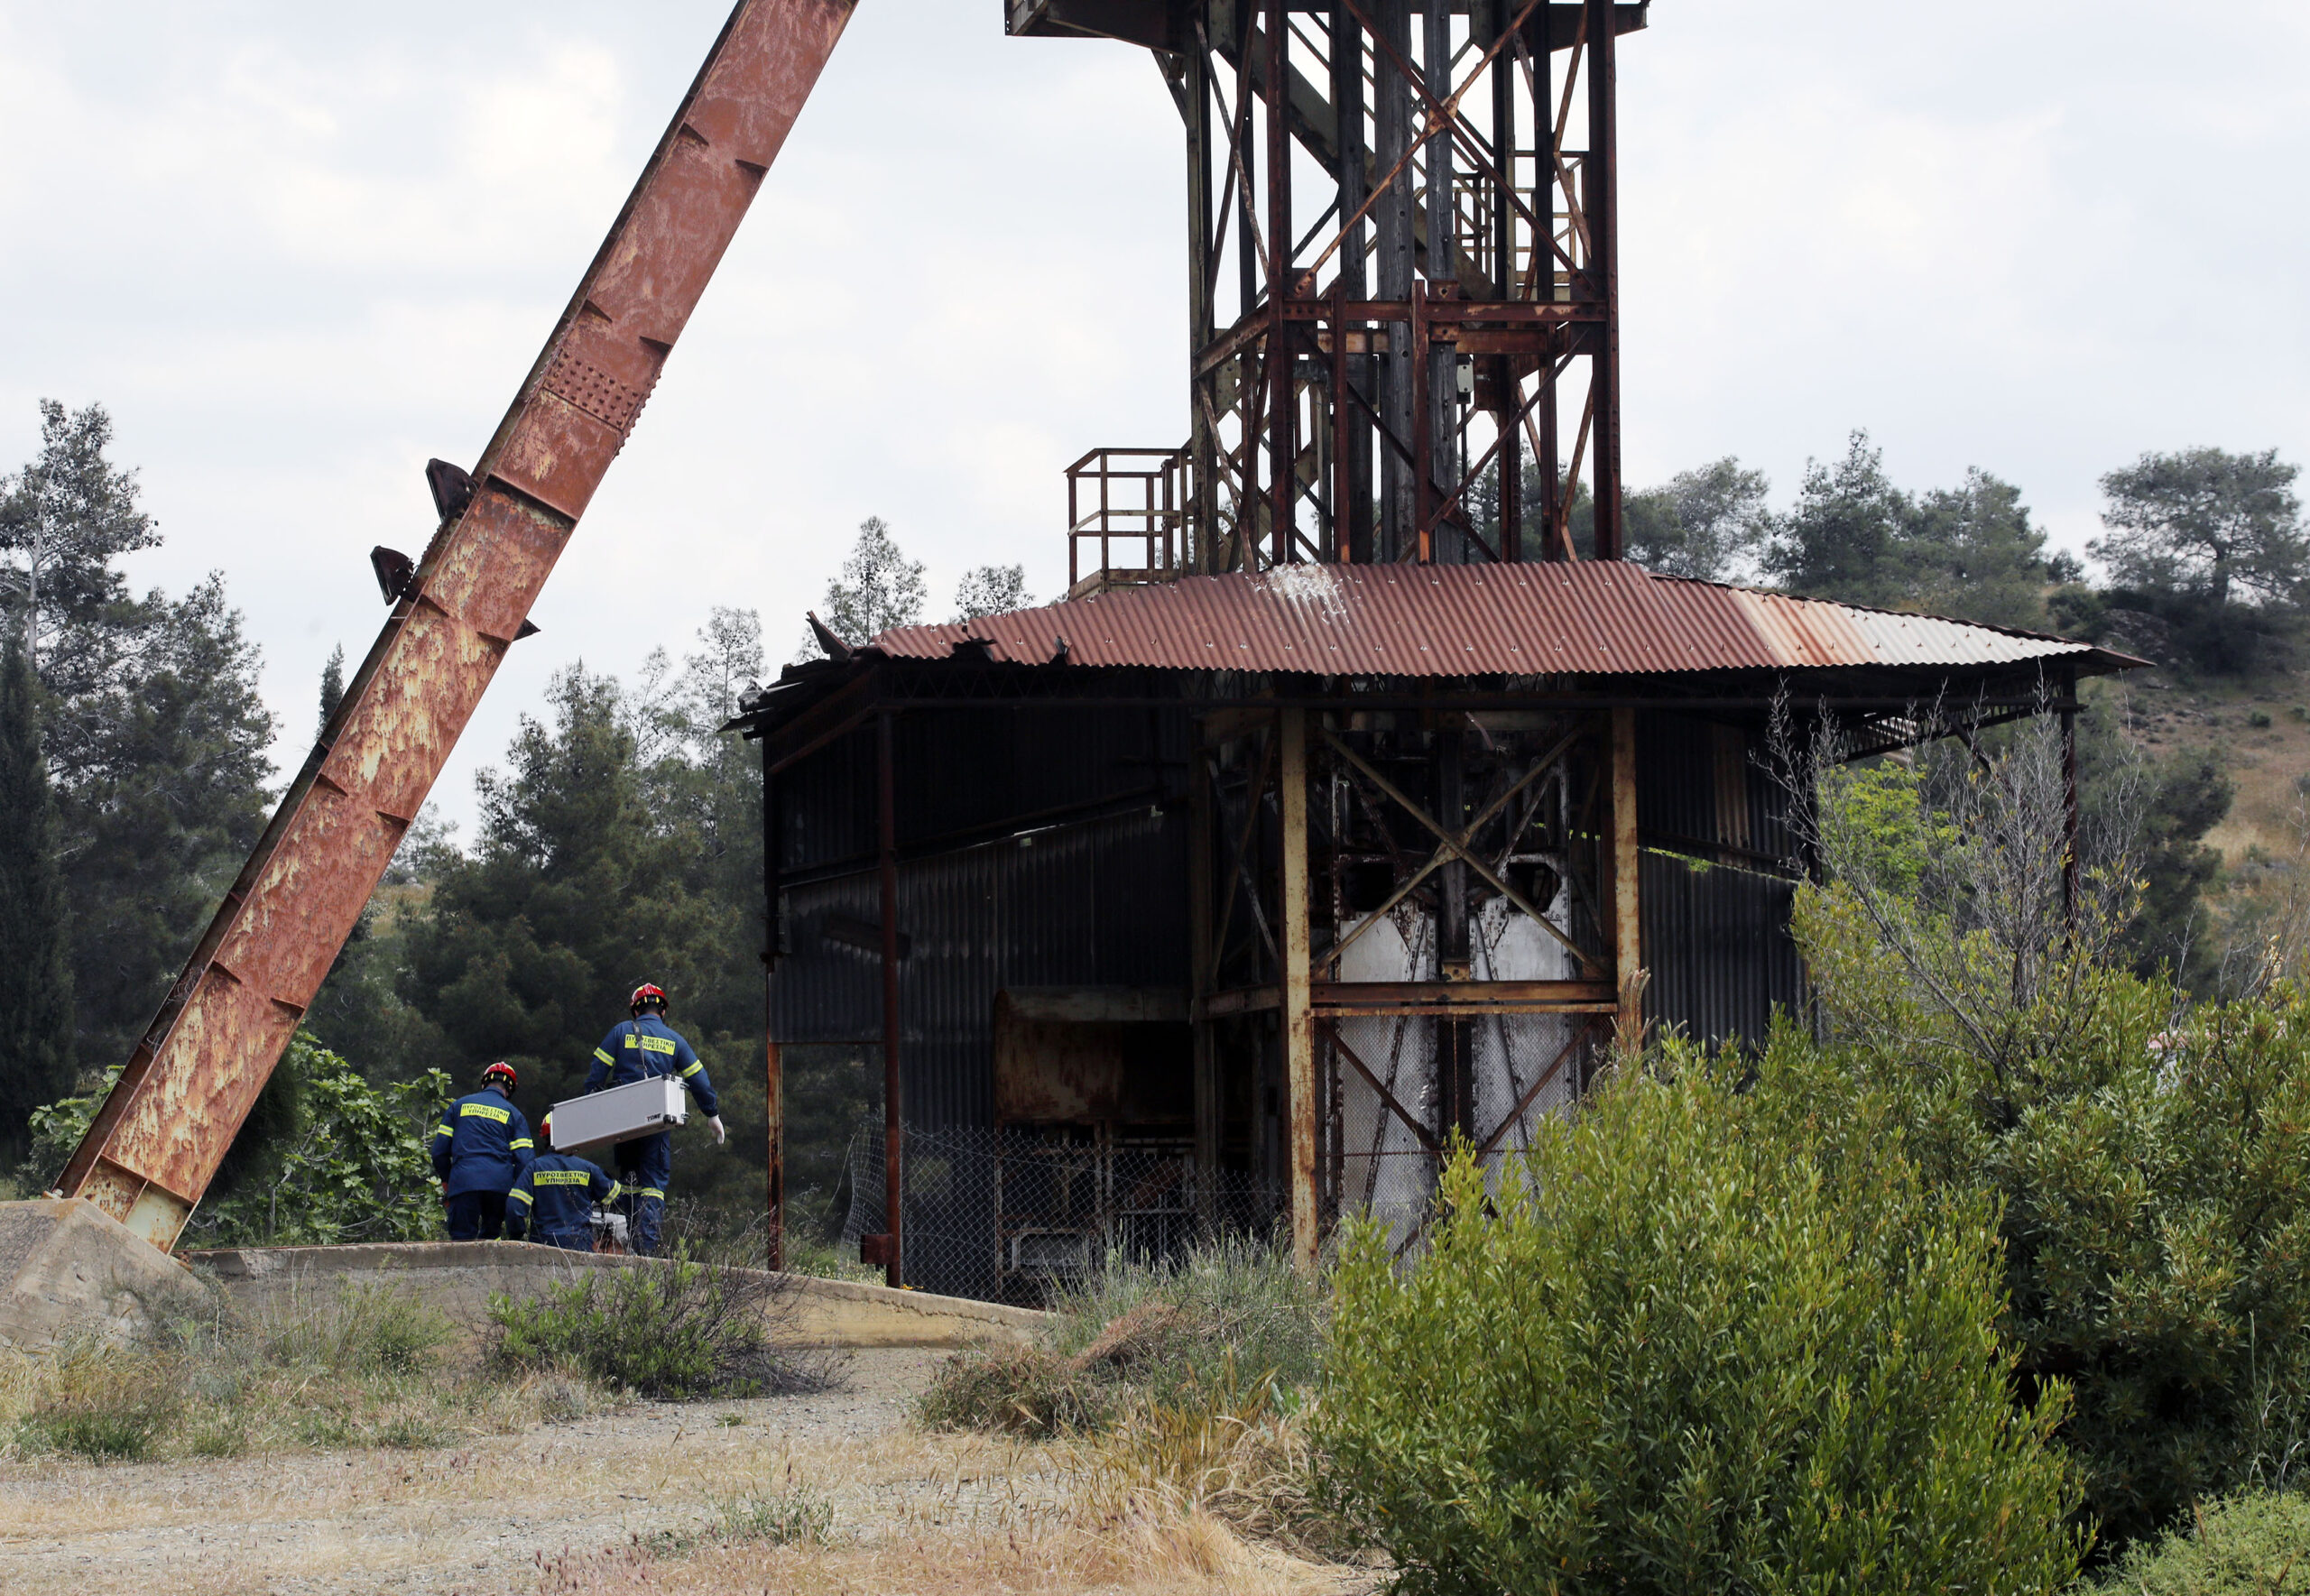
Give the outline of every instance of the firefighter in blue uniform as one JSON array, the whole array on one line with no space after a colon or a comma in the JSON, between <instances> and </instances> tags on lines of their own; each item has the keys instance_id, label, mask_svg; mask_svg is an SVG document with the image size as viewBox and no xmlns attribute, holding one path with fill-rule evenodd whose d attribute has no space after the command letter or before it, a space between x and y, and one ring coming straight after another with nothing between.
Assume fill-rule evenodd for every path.
<instances>
[{"instance_id":1,"label":"firefighter in blue uniform","mask_svg":"<svg viewBox=\"0 0 2310 1596\"><path fill-rule=\"evenodd\" d=\"M668 997L661 987L644 983L631 994L629 1020L613 1029L596 1050L587 1090L590 1093L655 1076L679 1077L707 1118L717 1144L725 1139L716 1094L691 1045L664 1022ZM629 1219L631 1250L642 1256L655 1253L671 1165L670 1133L661 1133L618 1143L614 1159L624 1193L621 1205Z\"/></svg>"},{"instance_id":2,"label":"firefighter in blue uniform","mask_svg":"<svg viewBox=\"0 0 2310 1596\"><path fill-rule=\"evenodd\" d=\"M533 1160L534 1144L527 1121L511 1099L518 1080L513 1067L501 1060L485 1067L483 1090L457 1099L445 1109L432 1139L431 1157L436 1175L442 1182L449 1239L456 1241L498 1239L504 1221L508 1194Z\"/></svg>"},{"instance_id":3,"label":"firefighter in blue uniform","mask_svg":"<svg viewBox=\"0 0 2310 1596\"><path fill-rule=\"evenodd\" d=\"M539 1127L540 1151L508 1194L504 1226L509 1240L522 1240L525 1230L532 1241L569 1250L590 1251L594 1248L592 1213L595 1204L615 1202L622 1193L619 1184L587 1158L551 1150L551 1116L549 1112Z\"/></svg>"}]
</instances>

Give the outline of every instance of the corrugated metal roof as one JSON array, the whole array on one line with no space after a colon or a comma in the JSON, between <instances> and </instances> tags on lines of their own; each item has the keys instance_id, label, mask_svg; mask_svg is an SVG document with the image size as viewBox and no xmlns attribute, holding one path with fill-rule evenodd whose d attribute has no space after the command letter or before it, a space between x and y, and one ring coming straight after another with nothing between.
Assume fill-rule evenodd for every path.
<instances>
[{"instance_id":1,"label":"corrugated metal roof","mask_svg":"<svg viewBox=\"0 0 2310 1596\"><path fill-rule=\"evenodd\" d=\"M2106 669L2133 662L2072 640L1657 576L1626 561L1479 566L1292 565L1264 573L1194 577L956 623L893 629L873 641L888 655L941 660L967 640L984 640L993 661L1039 665L1053 661L1063 639L1069 665L1420 677L1573 673L1598 675L1867 666L1998 666L2065 656Z\"/></svg>"}]
</instances>

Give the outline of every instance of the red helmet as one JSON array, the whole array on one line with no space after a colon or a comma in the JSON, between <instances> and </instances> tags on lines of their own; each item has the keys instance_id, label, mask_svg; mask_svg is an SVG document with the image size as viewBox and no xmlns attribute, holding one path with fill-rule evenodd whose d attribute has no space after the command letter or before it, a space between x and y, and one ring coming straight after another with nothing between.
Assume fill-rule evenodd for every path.
<instances>
[{"instance_id":1,"label":"red helmet","mask_svg":"<svg viewBox=\"0 0 2310 1596\"><path fill-rule=\"evenodd\" d=\"M667 993L656 984L645 983L634 989L630 1000L630 1012L637 1016L646 1008L653 1007L661 1012L668 1007Z\"/></svg>"},{"instance_id":2,"label":"red helmet","mask_svg":"<svg viewBox=\"0 0 2310 1596\"><path fill-rule=\"evenodd\" d=\"M551 1114L550 1111L541 1120L537 1129L537 1145L542 1151L552 1151L551 1136Z\"/></svg>"},{"instance_id":3,"label":"red helmet","mask_svg":"<svg viewBox=\"0 0 2310 1596\"><path fill-rule=\"evenodd\" d=\"M513 1066L503 1061L491 1063L485 1068L483 1079L485 1085L496 1084L502 1076L504 1089L509 1094L514 1090L517 1083L517 1072Z\"/></svg>"}]
</instances>

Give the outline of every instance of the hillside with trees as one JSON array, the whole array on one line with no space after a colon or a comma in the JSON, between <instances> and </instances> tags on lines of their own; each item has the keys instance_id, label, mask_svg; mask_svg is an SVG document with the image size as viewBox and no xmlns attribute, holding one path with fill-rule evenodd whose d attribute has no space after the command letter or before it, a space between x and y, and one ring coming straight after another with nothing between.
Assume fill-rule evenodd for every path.
<instances>
[{"instance_id":1,"label":"hillside with trees","mask_svg":"<svg viewBox=\"0 0 2310 1596\"><path fill-rule=\"evenodd\" d=\"M1665 575L1769 585L1794 592L2081 637L2152 660L2156 669L2091 687L2079 753L2090 817L2134 830L2144 894L2121 938L2125 961L2144 974L2163 967L2209 995L2300 891L2303 787L2310 779L2310 690L2297 681L2307 550L2291 466L2274 454L2198 448L2147 456L2104 476L2105 535L2089 549L2102 575L2048 546L2019 486L1980 468L1941 488L1897 484L1866 433L1813 466L1780 508L1764 475L1725 457L1628 496L1631 556ZM573 660L478 785L476 834L467 840L421 816L310 1012L310 1041L384 1093L442 1070L459 1082L490 1058L512 1059L533 1112L579 1087L593 1047L640 980L662 983L725 1094L729 1144L684 1148L680 1192L717 1225L757 1217L763 1178L761 789L753 750L718 731L745 685L773 672L755 612L733 606L624 681ZM0 1037L1 1167L27 1159L32 1109L97 1086L127 1053L265 819L272 724L256 695L257 658L217 575L181 595L132 591L122 562L159 540L133 471L116 463L106 412L46 405L38 456L0 481L0 602L10 660L0 687L0 940L16 969L56 973L5 992L12 1019ZM799 1221L838 1220L848 1133L873 1104L879 1072L850 1049L790 1053L791 1181ZM927 617L928 577L878 517L863 523L816 610L850 641ZM956 619L1032 602L1020 566L988 565L966 575L949 608ZM247 1140L295 1139L329 1093L300 1091L287 1073L253 1115ZM317 684L321 719L343 690L341 654ZM263 1161L242 1151L226 1176L256 1179ZM20 1185L54 1175L25 1165Z\"/></svg>"}]
</instances>

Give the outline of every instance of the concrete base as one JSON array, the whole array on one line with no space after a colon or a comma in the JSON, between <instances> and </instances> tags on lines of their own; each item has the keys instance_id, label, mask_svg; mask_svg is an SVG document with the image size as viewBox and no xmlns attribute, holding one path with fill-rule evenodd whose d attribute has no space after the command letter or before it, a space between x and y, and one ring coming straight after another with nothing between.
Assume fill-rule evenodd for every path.
<instances>
[{"instance_id":1,"label":"concrete base","mask_svg":"<svg viewBox=\"0 0 2310 1596\"><path fill-rule=\"evenodd\" d=\"M220 1250L187 1253L185 1258L211 1276L241 1315L254 1316L274 1314L349 1286L376 1285L408 1290L468 1330L485 1326L491 1295L531 1296L587 1270L672 1268L663 1259L569 1252L516 1241L475 1241ZM1029 1343L1048 1319L1044 1313L877 1286L791 1275L781 1277L798 1295L793 1333L804 1344L847 1347L951 1347L986 1342Z\"/></svg>"},{"instance_id":2,"label":"concrete base","mask_svg":"<svg viewBox=\"0 0 2310 1596\"><path fill-rule=\"evenodd\" d=\"M142 1334L166 1312L196 1310L208 1300L206 1287L185 1266L153 1247L90 1203L78 1199L41 1199L0 1204L0 1342L42 1351L70 1335L93 1333L114 1339Z\"/></svg>"}]
</instances>

